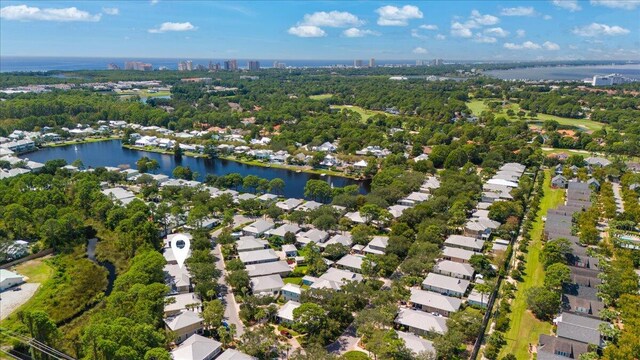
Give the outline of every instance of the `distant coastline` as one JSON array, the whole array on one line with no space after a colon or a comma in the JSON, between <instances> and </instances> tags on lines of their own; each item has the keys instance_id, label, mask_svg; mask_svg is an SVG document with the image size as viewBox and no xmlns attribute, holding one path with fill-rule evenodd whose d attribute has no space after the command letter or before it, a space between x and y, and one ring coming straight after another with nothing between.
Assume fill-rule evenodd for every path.
<instances>
[{"instance_id":1,"label":"distant coastline","mask_svg":"<svg viewBox=\"0 0 640 360\"><path fill-rule=\"evenodd\" d=\"M629 78L640 79L640 64L623 64L591 65L569 66L546 66L506 69L507 70L491 70L483 72L487 75L504 80L530 80L534 81L543 80L568 81L580 81L587 78L591 78L596 75L608 75L613 73L617 73Z\"/></svg>"}]
</instances>

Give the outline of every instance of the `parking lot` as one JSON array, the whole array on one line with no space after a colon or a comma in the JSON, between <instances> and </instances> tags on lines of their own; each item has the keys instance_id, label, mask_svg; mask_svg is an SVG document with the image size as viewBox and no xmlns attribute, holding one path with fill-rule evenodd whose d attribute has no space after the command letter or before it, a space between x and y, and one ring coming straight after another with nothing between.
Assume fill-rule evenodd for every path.
<instances>
[{"instance_id":1,"label":"parking lot","mask_svg":"<svg viewBox=\"0 0 640 360\"><path fill-rule=\"evenodd\" d=\"M25 283L17 287L21 290L14 290L15 288L9 289L0 293L0 320L1 320L9 316L14 311L24 303L31 298L36 291L40 285L39 283Z\"/></svg>"}]
</instances>

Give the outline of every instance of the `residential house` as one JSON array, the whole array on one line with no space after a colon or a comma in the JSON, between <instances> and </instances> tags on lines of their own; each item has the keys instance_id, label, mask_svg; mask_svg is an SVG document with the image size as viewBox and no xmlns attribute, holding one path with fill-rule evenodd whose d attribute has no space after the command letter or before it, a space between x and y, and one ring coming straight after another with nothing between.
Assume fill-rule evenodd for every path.
<instances>
[{"instance_id":1,"label":"residential house","mask_svg":"<svg viewBox=\"0 0 640 360\"><path fill-rule=\"evenodd\" d=\"M568 183L568 180L562 175L557 175L553 177L551 181L551 187L555 188L559 188L563 189L567 187Z\"/></svg>"},{"instance_id":2,"label":"residential house","mask_svg":"<svg viewBox=\"0 0 640 360\"><path fill-rule=\"evenodd\" d=\"M458 248L454 248L445 246L443 249L442 256L443 259L461 263L469 263L471 256L477 254L475 252Z\"/></svg>"},{"instance_id":3,"label":"residential house","mask_svg":"<svg viewBox=\"0 0 640 360\"><path fill-rule=\"evenodd\" d=\"M173 360L212 360L222 352L222 344L216 340L202 336L198 334L193 334L179 346L171 351L171 356Z\"/></svg>"},{"instance_id":4,"label":"residential house","mask_svg":"<svg viewBox=\"0 0 640 360\"><path fill-rule=\"evenodd\" d=\"M459 298L447 296L435 292L412 288L411 291L411 295L409 301L410 305L415 309L432 313L437 313L443 316L449 317L453 313L458 311L462 303L462 302Z\"/></svg>"},{"instance_id":5,"label":"residential house","mask_svg":"<svg viewBox=\"0 0 640 360\"><path fill-rule=\"evenodd\" d=\"M239 252L238 255L243 264L248 265L264 263L275 262L279 260L279 256L271 249L260 249L262 250L247 251Z\"/></svg>"},{"instance_id":6,"label":"residential house","mask_svg":"<svg viewBox=\"0 0 640 360\"><path fill-rule=\"evenodd\" d=\"M446 333L448 329L446 322L446 318L435 316L426 312L405 308L401 308L394 322L400 326L407 329L410 332L416 335L437 334L441 335Z\"/></svg>"},{"instance_id":7,"label":"residential house","mask_svg":"<svg viewBox=\"0 0 640 360\"><path fill-rule=\"evenodd\" d=\"M300 285L293 284L291 283L287 283L282 287L281 291L281 295L282 295L284 300L287 300L300 301L301 293L302 293L302 289Z\"/></svg>"},{"instance_id":8,"label":"residential house","mask_svg":"<svg viewBox=\"0 0 640 360\"><path fill-rule=\"evenodd\" d=\"M289 198L287 199L276 203L276 206L286 212L290 212L294 210L303 203L303 199Z\"/></svg>"},{"instance_id":9,"label":"residential house","mask_svg":"<svg viewBox=\"0 0 640 360\"><path fill-rule=\"evenodd\" d=\"M322 243L329 237L329 234L325 231L313 228L305 232L298 233L296 236L296 242L302 246L306 246L308 244L312 242L317 244Z\"/></svg>"},{"instance_id":10,"label":"residential house","mask_svg":"<svg viewBox=\"0 0 640 360\"><path fill-rule=\"evenodd\" d=\"M470 264L466 263L462 263L448 260L442 260L435 264L433 268L434 273L442 275L461 279L470 280L472 279L475 272L474 268Z\"/></svg>"},{"instance_id":11,"label":"residential house","mask_svg":"<svg viewBox=\"0 0 640 360\"><path fill-rule=\"evenodd\" d=\"M472 218L465 224L464 235L474 237L480 239L489 239L493 230L496 230L500 225L500 223L487 218Z\"/></svg>"},{"instance_id":12,"label":"residential house","mask_svg":"<svg viewBox=\"0 0 640 360\"><path fill-rule=\"evenodd\" d=\"M270 230L266 233L269 236L274 236L283 239L286 233L289 232L295 235L296 234L301 230L299 226L295 224L285 224L283 225L282 225L277 228Z\"/></svg>"},{"instance_id":13,"label":"residential house","mask_svg":"<svg viewBox=\"0 0 640 360\"><path fill-rule=\"evenodd\" d=\"M282 245L282 251L285 255L287 257L296 257L298 254L298 250L295 245L291 244L286 244Z\"/></svg>"},{"instance_id":14,"label":"residential house","mask_svg":"<svg viewBox=\"0 0 640 360\"><path fill-rule=\"evenodd\" d=\"M469 305L473 305L478 307L485 308L488 306L488 302L490 298L490 294L488 293L482 293L478 291L475 289L473 289L467 298L467 302Z\"/></svg>"},{"instance_id":15,"label":"residential house","mask_svg":"<svg viewBox=\"0 0 640 360\"><path fill-rule=\"evenodd\" d=\"M247 251L251 251L264 249L268 248L268 241L262 239L258 239L252 236L243 236L235 242L237 252L239 253Z\"/></svg>"},{"instance_id":16,"label":"residential house","mask_svg":"<svg viewBox=\"0 0 640 360\"><path fill-rule=\"evenodd\" d=\"M256 360L258 359L254 357L243 353L237 350L229 348L230 349L225 350L216 360Z\"/></svg>"},{"instance_id":17,"label":"residential house","mask_svg":"<svg viewBox=\"0 0 640 360\"><path fill-rule=\"evenodd\" d=\"M589 157L585 159L585 163L590 166L595 167L605 167L611 164L611 163L612 162L605 158L599 157Z\"/></svg>"},{"instance_id":18,"label":"residential house","mask_svg":"<svg viewBox=\"0 0 640 360\"><path fill-rule=\"evenodd\" d=\"M164 316L168 317L176 315L188 309L197 312L195 309L199 309L202 305L202 303L195 293L184 293L171 296L167 296L164 308Z\"/></svg>"},{"instance_id":19,"label":"residential house","mask_svg":"<svg viewBox=\"0 0 640 360\"><path fill-rule=\"evenodd\" d=\"M269 230L273 229L275 225L273 222L264 220L261 219L243 228L242 230L245 235L251 235L255 237L260 237L264 234Z\"/></svg>"},{"instance_id":20,"label":"residential house","mask_svg":"<svg viewBox=\"0 0 640 360\"><path fill-rule=\"evenodd\" d=\"M466 293L470 283L468 280L460 279L433 273L429 273L422 283L422 289L429 290L446 295L458 297L463 297Z\"/></svg>"},{"instance_id":21,"label":"residential house","mask_svg":"<svg viewBox=\"0 0 640 360\"><path fill-rule=\"evenodd\" d=\"M472 251L477 252L482 252L484 245L484 241L473 237L458 235L451 235L445 240L444 245L446 246L458 248Z\"/></svg>"},{"instance_id":22,"label":"residential house","mask_svg":"<svg viewBox=\"0 0 640 360\"><path fill-rule=\"evenodd\" d=\"M296 301L288 300L278 311L276 316L279 323L290 324L294 324L294 315L293 313L295 309L299 308L302 304Z\"/></svg>"},{"instance_id":23,"label":"residential house","mask_svg":"<svg viewBox=\"0 0 640 360\"><path fill-rule=\"evenodd\" d=\"M297 211L311 211L317 209L323 205L325 205L324 204L314 201L307 201L298 207Z\"/></svg>"},{"instance_id":24,"label":"residential house","mask_svg":"<svg viewBox=\"0 0 640 360\"><path fill-rule=\"evenodd\" d=\"M174 333L175 337L174 341L178 345L194 334L202 334L204 329L203 320L197 313L187 310L177 315L164 320L166 327Z\"/></svg>"},{"instance_id":25,"label":"residential house","mask_svg":"<svg viewBox=\"0 0 640 360\"><path fill-rule=\"evenodd\" d=\"M351 233L347 232L343 234L337 234L328 239L326 242L325 242L318 245L322 248L326 248L326 246L333 244L341 244L349 248L352 244L352 238Z\"/></svg>"},{"instance_id":26,"label":"residential house","mask_svg":"<svg viewBox=\"0 0 640 360\"><path fill-rule=\"evenodd\" d=\"M602 310L604 310L605 306L603 302L598 300L584 298L567 294L562 294L562 308L565 313L571 313L579 315L597 318L600 318L600 314Z\"/></svg>"},{"instance_id":27,"label":"residential house","mask_svg":"<svg viewBox=\"0 0 640 360\"><path fill-rule=\"evenodd\" d=\"M251 278L250 284L252 291L254 295L266 295L277 296L284 285L282 278L278 275L269 275L267 276L262 276Z\"/></svg>"},{"instance_id":28,"label":"residential house","mask_svg":"<svg viewBox=\"0 0 640 360\"><path fill-rule=\"evenodd\" d=\"M389 237L385 236L374 236L372 239L363 250L364 253L380 255L386 254L385 253L388 245Z\"/></svg>"},{"instance_id":29,"label":"residential house","mask_svg":"<svg viewBox=\"0 0 640 360\"><path fill-rule=\"evenodd\" d=\"M403 340L406 348L412 352L412 354L417 355L429 353L436 354L436 351L434 347L433 342L425 339L421 337L408 332L401 331L397 331L398 338Z\"/></svg>"},{"instance_id":30,"label":"residential house","mask_svg":"<svg viewBox=\"0 0 640 360\"><path fill-rule=\"evenodd\" d=\"M191 276L188 271L186 267L181 267L176 264L166 264L163 269L165 274L165 284L170 288L170 294L187 293L191 291Z\"/></svg>"},{"instance_id":31,"label":"residential house","mask_svg":"<svg viewBox=\"0 0 640 360\"><path fill-rule=\"evenodd\" d=\"M607 324L606 322L592 318L568 313L562 313L557 322L557 335L558 337L572 340L601 347L604 345L604 340L600 330L600 324Z\"/></svg>"},{"instance_id":32,"label":"residential house","mask_svg":"<svg viewBox=\"0 0 640 360\"><path fill-rule=\"evenodd\" d=\"M356 255L347 254L336 262L336 266L341 269L348 270L357 273L361 273L362 269L362 265L364 261L365 257Z\"/></svg>"},{"instance_id":33,"label":"residential house","mask_svg":"<svg viewBox=\"0 0 640 360\"><path fill-rule=\"evenodd\" d=\"M540 334L537 349L537 360L561 360L565 358L574 359L579 359L582 354L589 352L589 345L578 341L552 336L545 334Z\"/></svg>"},{"instance_id":34,"label":"residential house","mask_svg":"<svg viewBox=\"0 0 640 360\"><path fill-rule=\"evenodd\" d=\"M254 277L272 275L276 274L282 277L286 277L292 270L286 261L272 261L274 262L261 263L255 264L245 265L245 269L250 277Z\"/></svg>"},{"instance_id":35,"label":"residential house","mask_svg":"<svg viewBox=\"0 0 640 360\"><path fill-rule=\"evenodd\" d=\"M398 204L411 207L417 204L425 201L429 199L430 195L422 192L413 192L404 198L403 198L398 201Z\"/></svg>"}]
</instances>

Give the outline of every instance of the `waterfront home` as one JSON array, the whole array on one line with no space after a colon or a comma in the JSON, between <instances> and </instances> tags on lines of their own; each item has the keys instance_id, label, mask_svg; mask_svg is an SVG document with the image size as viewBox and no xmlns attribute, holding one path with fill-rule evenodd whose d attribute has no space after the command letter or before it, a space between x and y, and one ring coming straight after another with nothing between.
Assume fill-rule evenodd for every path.
<instances>
[{"instance_id":1,"label":"waterfront home","mask_svg":"<svg viewBox=\"0 0 640 360\"><path fill-rule=\"evenodd\" d=\"M561 360L565 358L574 359L579 359L582 354L589 352L589 345L578 341L553 336L545 334L540 334L537 349L537 360Z\"/></svg>"},{"instance_id":2,"label":"waterfront home","mask_svg":"<svg viewBox=\"0 0 640 360\"><path fill-rule=\"evenodd\" d=\"M179 346L171 351L171 356L173 360L212 360L222 352L222 344L216 340L202 336L198 334L192 335Z\"/></svg>"},{"instance_id":3,"label":"waterfront home","mask_svg":"<svg viewBox=\"0 0 640 360\"><path fill-rule=\"evenodd\" d=\"M361 273L362 269L362 265L364 261L365 257L356 255L347 254L336 262L336 266L341 269L348 270L357 273Z\"/></svg>"},{"instance_id":4,"label":"waterfront home","mask_svg":"<svg viewBox=\"0 0 640 360\"><path fill-rule=\"evenodd\" d=\"M0 291L3 291L17 285L24 283L24 277L14 272L4 269L0 269Z\"/></svg>"},{"instance_id":5,"label":"waterfront home","mask_svg":"<svg viewBox=\"0 0 640 360\"><path fill-rule=\"evenodd\" d=\"M458 248L454 248L445 246L442 252L442 258L445 260L450 260L455 262L464 263L469 263L471 256L477 254L475 252Z\"/></svg>"},{"instance_id":6,"label":"waterfront home","mask_svg":"<svg viewBox=\"0 0 640 360\"><path fill-rule=\"evenodd\" d=\"M365 224L366 222L362 216L361 215L359 211L355 211L357 212L348 212L343 216L345 217L352 221L352 222L360 224Z\"/></svg>"},{"instance_id":7,"label":"waterfront home","mask_svg":"<svg viewBox=\"0 0 640 360\"><path fill-rule=\"evenodd\" d=\"M277 228L267 231L266 234L268 236L274 236L283 239L287 232L289 232L295 235L296 234L301 230L299 226L295 224L284 224Z\"/></svg>"},{"instance_id":8,"label":"waterfront home","mask_svg":"<svg viewBox=\"0 0 640 360\"><path fill-rule=\"evenodd\" d=\"M282 278L278 275L269 275L265 276L262 276L251 278L250 283L251 288L254 295L259 296L267 296L265 295L277 296L280 292L284 284Z\"/></svg>"},{"instance_id":9,"label":"waterfront home","mask_svg":"<svg viewBox=\"0 0 640 360\"><path fill-rule=\"evenodd\" d=\"M35 150L35 141L27 139L21 139L23 140L18 140L6 142L0 145L0 147L7 149L13 152L18 154L30 151Z\"/></svg>"},{"instance_id":10,"label":"waterfront home","mask_svg":"<svg viewBox=\"0 0 640 360\"><path fill-rule=\"evenodd\" d=\"M422 289L429 290L446 295L458 297L463 297L466 293L470 283L468 280L460 279L433 273L429 273L422 283Z\"/></svg>"},{"instance_id":11,"label":"waterfront home","mask_svg":"<svg viewBox=\"0 0 640 360\"><path fill-rule=\"evenodd\" d=\"M381 255L385 254L388 243L389 238L386 236L374 236L373 238L362 251L365 253Z\"/></svg>"},{"instance_id":12,"label":"waterfront home","mask_svg":"<svg viewBox=\"0 0 640 360\"><path fill-rule=\"evenodd\" d=\"M446 322L446 318L432 315L432 314L426 312L405 308L401 308L394 322L400 326L407 329L410 332L416 335L438 334L442 335L446 333L448 329Z\"/></svg>"},{"instance_id":13,"label":"waterfront home","mask_svg":"<svg viewBox=\"0 0 640 360\"><path fill-rule=\"evenodd\" d=\"M463 249L477 252L481 252L484 246L484 241L473 237L458 235L451 235L445 240L444 245L447 246Z\"/></svg>"},{"instance_id":14,"label":"waterfront home","mask_svg":"<svg viewBox=\"0 0 640 360\"><path fill-rule=\"evenodd\" d=\"M288 275L292 270L286 261L275 261L271 262L246 265L245 269L250 277L254 277L272 275L278 275L284 277Z\"/></svg>"},{"instance_id":15,"label":"waterfront home","mask_svg":"<svg viewBox=\"0 0 640 360\"><path fill-rule=\"evenodd\" d=\"M186 310L178 315L164 319L165 325L175 336L174 340L176 344L180 344L193 334L202 334L204 329L203 320L198 314L190 310Z\"/></svg>"},{"instance_id":16,"label":"waterfront home","mask_svg":"<svg viewBox=\"0 0 640 360\"><path fill-rule=\"evenodd\" d=\"M259 220L243 228L242 230L245 235L251 235L255 237L259 237L266 233L269 230L273 229L275 225L273 222L265 220Z\"/></svg>"},{"instance_id":17,"label":"waterfront home","mask_svg":"<svg viewBox=\"0 0 640 360\"><path fill-rule=\"evenodd\" d=\"M244 265L248 265L264 263L274 262L279 260L279 256L271 249L260 249L262 250L247 251L243 252L239 252L238 255L241 261Z\"/></svg>"},{"instance_id":18,"label":"waterfront home","mask_svg":"<svg viewBox=\"0 0 640 360\"><path fill-rule=\"evenodd\" d=\"M278 202L274 205L279 208L286 212L290 212L294 210L303 203L303 200L294 198L288 198L288 199Z\"/></svg>"},{"instance_id":19,"label":"waterfront home","mask_svg":"<svg viewBox=\"0 0 640 360\"><path fill-rule=\"evenodd\" d=\"M360 160L353 164L353 167L356 169L361 170L367 167L368 165L367 161L363 160Z\"/></svg>"},{"instance_id":20,"label":"waterfront home","mask_svg":"<svg viewBox=\"0 0 640 360\"><path fill-rule=\"evenodd\" d=\"M279 323L290 325L294 323L294 315L293 313L295 309L299 308L302 304L296 301L289 300L279 309L276 316Z\"/></svg>"},{"instance_id":21,"label":"waterfront home","mask_svg":"<svg viewBox=\"0 0 640 360\"><path fill-rule=\"evenodd\" d=\"M276 200L278 197L279 196L272 194L268 193L264 193L256 199L263 202L267 202Z\"/></svg>"},{"instance_id":22,"label":"waterfront home","mask_svg":"<svg viewBox=\"0 0 640 360\"><path fill-rule=\"evenodd\" d=\"M164 299L166 299L164 309L164 316L168 317L176 315L188 309L198 313L202 305L201 301L196 294L189 292L191 293L186 293L168 296Z\"/></svg>"},{"instance_id":23,"label":"waterfront home","mask_svg":"<svg viewBox=\"0 0 640 360\"><path fill-rule=\"evenodd\" d=\"M282 297L283 296L284 300L287 300L300 301L301 293L302 293L302 289L300 285L293 284L291 283L287 283L282 287L281 292Z\"/></svg>"},{"instance_id":24,"label":"waterfront home","mask_svg":"<svg viewBox=\"0 0 640 360\"><path fill-rule=\"evenodd\" d=\"M442 260L435 264L433 268L433 272L438 274L466 280L471 280L475 272L474 268L470 264L466 263L462 263L448 260Z\"/></svg>"},{"instance_id":25,"label":"waterfront home","mask_svg":"<svg viewBox=\"0 0 640 360\"><path fill-rule=\"evenodd\" d=\"M409 303L414 309L429 312L434 312L442 315L448 317L453 313L459 310L462 302L459 298L443 295L435 292L427 291L415 288L412 288Z\"/></svg>"},{"instance_id":26,"label":"waterfront home","mask_svg":"<svg viewBox=\"0 0 640 360\"><path fill-rule=\"evenodd\" d=\"M237 201L242 201L251 200L256 198L256 195L249 193L241 193L243 194L239 194L236 198Z\"/></svg>"}]
</instances>

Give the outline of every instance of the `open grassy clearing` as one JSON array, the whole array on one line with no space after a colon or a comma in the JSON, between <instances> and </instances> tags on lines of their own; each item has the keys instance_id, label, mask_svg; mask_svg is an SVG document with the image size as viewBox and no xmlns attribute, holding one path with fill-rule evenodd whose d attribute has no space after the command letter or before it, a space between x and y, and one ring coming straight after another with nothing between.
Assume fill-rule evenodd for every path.
<instances>
[{"instance_id":1,"label":"open grassy clearing","mask_svg":"<svg viewBox=\"0 0 640 360\"><path fill-rule=\"evenodd\" d=\"M538 113L535 119L526 119L528 123L541 124L545 121L550 120L557 121L560 125L571 126L584 130L593 131L598 130L604 127L604 124L586 119L575 119L562 117L546 114ZM467 105L474 115L480 115L481 112L488 109L488 107L483 100L476 99L466 103ZM520 111L521 109L518 104L510 103L495 115L501 115L509 119L506 113L509 108L516 113ZM525 110L525 112L529 112Z\"/></svg>"},{"instance_id":2,"label":"open grassy clearing","mask_svg":"<svg viewBox=\"0 0 640 360\"><path fill-rule=\"evenodd\" d=\"M333 95L331 94L320 94L318 95L313 95L309 96L310 99L315 100L323 100L332 98Z\"/></svg>"},{"instance_id":3,"label":"open grassy clearing","mask_svg":"<svg viewBox=\"0 0 640 360\"><path fill-rule=\"evenodd\" d=\"M370 110L362 108L362 107L350 105L333 105L332 104L331 109L346 109L359 113L361 116L362 121L365 122L371 117L378 114L381 114L389 116L394 116L396 115L385 113L384 111L374 110Z\"/></svg>"},{"instance_id":4,"label":"open grassy clearing","mask_svg":"<svg viewBox=\"0 0 640 360\"><path fill-rule=\"evenodd\" d=\"M151 98L154 97L169 96L171 95L170 91L164 91L150 92L146 89L142 89L142 90L135 91L131 90L126 90L119 93L117 94L122 96L131 95L138 95L141 97Z\"/></svg>"},{"instance_id":5,"label":"open grassy clearing","mask_svg":"<svg viewBox=\"0 0 640 360\"><path fill-rule=\"evenodd\" d=\"M546 170L543 188L544 192L536 218L530 233L532 239L528 247L528 251L525 255L526 267L523 277L523 281L519 283L515 299L511 302L510 328L505 335L506 344L502 349L499 359L508 354L514 354L517 359L530 359L529 344L536 344L540 334L549 334L552 327L550 323L540 321L533 316L531 312L527 310L526 298L525 293L527 289L537 286L542 286L544 282L544 271L539 256L543 245L542 236L544 225L542 219L550 208L554 208L562 203L564 198L564 189L551 189L550 184L552 175L550 170Z\"/></svg>"},{"instance_id":6,"label":"open grassy clearing","mask_svg":"<svg viewBox=\"0 0 640 360\"><path fill-rule=\"evenodd\" d=\"M20 274L27 277L27 282L32 283L42 283L50 278L54 270L45 260L51 257L49 256L45 257L28 261L16 266L15 271Z\"/></svg>"}]
</instances>

